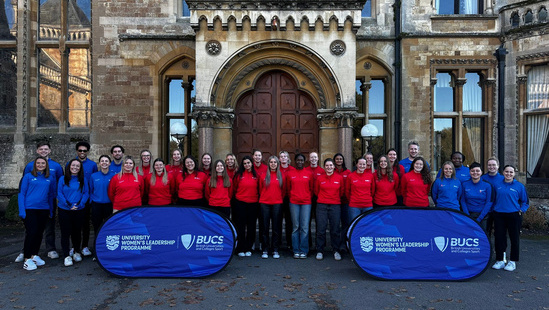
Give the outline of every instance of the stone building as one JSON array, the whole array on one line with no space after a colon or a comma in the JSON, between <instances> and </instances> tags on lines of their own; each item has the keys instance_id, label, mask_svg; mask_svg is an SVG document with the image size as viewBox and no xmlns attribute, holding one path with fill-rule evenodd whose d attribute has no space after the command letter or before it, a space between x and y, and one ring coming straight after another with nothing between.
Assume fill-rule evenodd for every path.
<instances>
[{"instance_id":1,"label":"stone building","mask_svg":"<svg viewBox=\"0 0 549 310\"><path fill-rule=\"evenodd\" d=\"M549 196L547 186L535 186L549 181L549 36L548 1L460 0L274 1L114 0L0 0L0 108L0 146L4 152L0 160L0 188L5 194L15 190L25 163L33 159L36 141L51 140L54 160L65 162L74 155L74 144L80 140L90 140L92 160L107 152L112 144L124 144L127 154L137 155L141 149L150 149L154 155L168 159L174 146L173 129L184 123L190 132L181 144L185 153L201 154L209 151L216 160L231 152L240 157L257 147L267 156L285 150L292 154L318 151L322 160L341 151L351 167L352 159L365 152L368 144L375 156L394 146L404 158L409 140L416 140L432 168L437 170L455 149L464 152L467 164L496 156L504 163L517 165L521 181L527 182L533 194ZM376 126L378 134L361 138L360 129L367 123Z\"/></svg>"}]
</instances>

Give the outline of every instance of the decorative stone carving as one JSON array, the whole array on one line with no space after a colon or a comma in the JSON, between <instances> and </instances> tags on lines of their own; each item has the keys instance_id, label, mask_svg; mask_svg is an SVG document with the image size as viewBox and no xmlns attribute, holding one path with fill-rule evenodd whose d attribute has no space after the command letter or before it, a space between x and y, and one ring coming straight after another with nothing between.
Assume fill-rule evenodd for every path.
<instances>
[{"instance_id":1,"label":"decorative stone carving","mask_svg":"<svg viewBox=\"0 0 549 310\"><path fill-rule=\"evenodd\" d=\"M336 110L334 114L334 118L338 121L338 127L348 127L352 128L353 126L354 120L360 116L358 112L358 108L350 108L346 109L340 109Z\"/></svg>"},{"instance_id":2,"label":"decorative stone carving","mask_svg":"<svg viewBox=\"0 0 549 310\"><path fill-rule=\"evenodd\" d=\"M333 55L338 56L340 56L344 54L346 50L346 46L344 42L341 40L334 40L330 45L330 51Z\"/></svg>"},{"instance_id":3,"label":"decorative stone carving","mask_svg":"<svg viewBox=\"0 0 549 310\"><path fill-rule=\"evenodd\" d=\"M193 111L192 116L196 120L199 127L211 127L215 124L223 124L231 126L235 118L234 111L231 109L221 109L210 107L203 107L195 106Z\"/></svg>"},{"instance_id":4,"label":"decorative stone carving","mask_svg":"<svg viewBox=\"0 0 549 310\"><path fill-rule=\"evenodd\" d=\"M365 68L363 69L370 70L372 66L371 62L367 61L366 61L363 66Z\"/></svg>"},{"instance_id":5,"label":"decorative stone carving","mask_svg":"<svg viewBox=\"0 0 549 310\"><path fill-rule=\"evenodd\" d=\"M221 51L221 45L219 41L215 40L211 40L206 43L206 50L208 54L214 56L218 55Z\"/></svg>"}]
</instances>

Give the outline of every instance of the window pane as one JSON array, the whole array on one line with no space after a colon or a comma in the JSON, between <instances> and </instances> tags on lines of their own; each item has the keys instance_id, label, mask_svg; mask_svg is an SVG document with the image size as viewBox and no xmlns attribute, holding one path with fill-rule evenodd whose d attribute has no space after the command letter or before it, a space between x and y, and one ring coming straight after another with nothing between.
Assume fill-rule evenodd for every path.
<instances>
[{"instance_id":1,"label":"window pane","mask_svg":"<svg viewBox=\"0 0 549 310\"><path fill-rule=\"evenodd\" d=\"M435 147L434 162L431 168L431 171L438 171L444 162L449 160L454 148L454 144L453 119L434 119L434 145Z\"/></svg>"},{"instance_id":2,"label":"window pane","mask_svg":"<svg viewBox=\"0 0 549 310\"><path fill-rule=\"evenodd\" d=\"M188 6L186 2L186 1L183 0L182 3L182 16L190 16L190 11Z\"/></svg>"},{"instance_id":3,"label":"window pane","mask_svg":"<svg viewBox=\"0 0 549 310\"><path fill-rule=\"evenodd\" d=\"M364 17L371 17L371 11L372 7L371 0L367 0L361 13L361 16Z\"/></svg>"},{"instance_id":4,"label":"window pane","mask_svg":"<svg viewBox=\"0 0 549 310\"><path fill-rule=\"evenodd\" d=\"M385 142L386 140L384 136L384 120L382 119L371 119L370 118L369 123L375 126L378 130L378 136L374 137L369 141L371 139L367 138L366 139L372 145L370 151L373 155L374 153L374 157L377 161L377 159L380 155L385 154Z\"/></svg>"},{"instance_id":5,"label":"window pane","mask_svg":"<svg viewBox=\"0 0 549 310\"><path fill-rule=\"evenodd\" d=\"M478 0L460 0L459 3L459 14L479 14L478 9L479 3L478 5Z\"/></svg>"},{"instance_id":6,"label":"window pane","mask_svg":"<svg viewBox=\"0 0 549 310\"><path fill-rule=\"evenodd\" d=\"M60 35L60 22L61 8L59 1L49 0L40 0L39 19L40 30L39 39L58 39Z\"/></svg>"},{"instance_id":7,"label":"window pane","mask_svg":"<svg viewBox=\"0 0 549 310\"><path fill-rule=\"evenodd\" d=\"M463 140L462 142L463 148L461 151L464 155L466 160L465 160L464 164L468 165L475 161L480 163L484 162L483 156L484 138L484 119L480 118L465 118L463 125Z\"/></svg>"},{"instance_id":8,"label":"window pane","mask_svg":"<svg viewBox=\"0 0 549 310\"><path fill-rule=\"evenodd\" d=\"M539 115L527 116L527 172L529 177L549 178L549 141L548 137L549 129L549 114L543 114Z\"/></svg>"},{"instance_id":9,"label":"window pane","mask_svg":"<svg viewBox=\"0 0 549 310\"><path fill-rule=\"evenodd\" d=\"M463 112L482 112L482 90L479 84L480 78L479 73L466 73L465 77L466 79L466 83L463 88Z\"/></svg>"},{"instance_id":10,"label":"window pane","mask_svg":"<svg viewBox=\"0 0 549 310\"><path fill-rule=\"evenodd\" d=\"M440 14L454 14L454 0L436 0L435 7L436 5L437 13Z\"/></svg>"},{"instance_id":11,"label":"window pane","mask_svg":"<svg viewBox=\"0 0 549 310\"><path fill-rule=\"evenodd\" d=\"M547 18L547 10L545 8L541 8L538 14L538 21L540 22L544 22Z\"/></svg>"},{"instance_id":12,"label":"window pane","mask_svg":"<svg viewBox=\"0 0 549 310\"><path fill-rule=\"evenodd\" d=\"M534 67L528 71L527 78L527 109L540 109L549 108L549 64L544 66L540 66Z\"/></svg>"},{"instance_id":13,"label":"window pane","mask_svg":"<svg viewBox=\"0 0 549 310\"><path fill-rule=\"evenodd\" d=\"M185 113L185 91L181 84L183 80L179 79L174 79L170 81L169 88L169 109L168 113Z\"/></svg>"},{"instance_id":14,"label":"window pane","mask_svg":"<svg viewBox=\"0 0 549 310\"><path fill-rule=\"evenodd\" d=\"M449 112L454 111L454 99L453 88L451 85L451 78L450 74L446 73L437 73L436 78L437 78L437 82L434 88L434 112Z\"/></svg>"},{"instance_id":15,"label":"window pane","mask_svg":"<svg viewBox=\"0 0 549 310\"><path fill-rule=\"evenodd\" d=\"M15 11L13 10L17 8L17 1L5 0L0 2L0 36L0 40L15 40L17 32L17 24ZM1 7L3 1L3 7Z\"/></svg>"},{"instance_id":16,"label":"window pane","mask_svg":"<svg viewBox=\"0 0 549 310\"><path fill-rule=\"evenodd\" d=\"M385 113L385 90L383 81L379 80L371 80L371 87L369 93L369 114L378 114Z\"/></svg>"},{"instance_id":17,"label":"window pane","mask_svg":"<svg viewBox=\"0 0 549 310\"><path fill-rule=\"evenodd\" d=\"M16 123L16 106L17 84L17 76L16 57L17 53L15 48L11 49L0 49L0 127L13 127Z\"/></svg>"},{"instance_id":18,"label":"window pane","mask_svg":"<svg viewBox=\"0 0 549 310\"><path fill-rule=\"evenodd\" d=\"M89 70L90 64L90 57L88 49L71 49L69 56L69 93L68 104L69 108L68 123L69 127L88 127L89 125L91 106L91 74Z\"/></svg>"},{"instance_id":19,"label":"window pane","mask_svg":"<svg viewBox=\"0 0 549 310\"><path fill-rule=\"evenodd\" d=\"M69 40L79 40L84 41L89 40L90 36L91 22L91 5L90 0L78 0L74 1L69 1L68 4L69 5L68 10L69 14L68 18L69 32Z\"/></svg>"},{"instance_id":20,"label":"window pane","mask_svg":"<svg viewBox=\"0 0 549 310\"><path fill-rule=\"evenodd\" d=\"M61 93L60 88L61 84L60 65L61 60L60 57L59 49L56 48L38 49L39 58L39 95L38 114L37 127L57 127L59 123L61 111Z\"/></svg>"}]
</instances>

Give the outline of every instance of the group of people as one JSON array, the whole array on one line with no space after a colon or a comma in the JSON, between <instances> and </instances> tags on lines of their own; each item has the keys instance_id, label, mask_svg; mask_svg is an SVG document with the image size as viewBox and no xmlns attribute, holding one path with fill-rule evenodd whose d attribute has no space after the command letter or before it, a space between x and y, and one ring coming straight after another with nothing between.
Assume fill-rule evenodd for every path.
<instances>
[{"instance_id":1,"label":"group of people","mask_svg":"<svg viewBox=\"0 0 549 310\"><path fill-rule=\"evenodd\" d=\"M488 231L488 214L494 218L496 253L496 269L514 270L518 255L518 238L521 214L528 208L528 199L523 185L514 180L514 167L504 167L504 177L498 174L499 164L495 158L488 159L488 173L483 175L480 163L472 163L469 168L462 165L465 159L462 153L454 152L450 161L445 163L434 183L431 176L429 165L419 154L419 144L411 141L408 146L409 156L398 162L396 149L391 149L374 163L374 157L370 152L355 161L354 171L347 169L344 156L340 153L324 160L321 168L317 152L295 155L293 167L288 152L282 151L276 156L270 156L265 165L261 150L255 150L238 161L234 154L227 154L224 160L212 161L212 156L206 153L201 156L200 163L191 155L184 156L179 149L174 150L169 165L159 158L153 161L151 151L142 150L138 164L131 156L124 156L124 148L118 144L111 148L111 156L101 154L97 164L86 157L91 147L88 142L77 142L76 147L77 156L68 162L64 171L59 164L49 159L50 147L48 143L38 143L37 148L38 157L28 164L21 182L19 197L20 216L25 220L26 233L23 252L16 258L28 271L46 263L37 255L45 229L48 257L57 259L54 231L56 204L58 208L64 264L68 267L92 254L88 246L90 217L96 234L101 225L112 213L126 208L144 205L158 206L171 204L207 207L233 219L238 235L237 256L250 257L256 241L256 223L259 223L261 258L280 258L283 218L286 224L286 239L296 259L307 259L312 238L310 231L311 217L315 218L316 227L315 250L317 259L323 259L326 246L326 234L329 225L331 248L335 260L341 260L346 229L357 216L375 207L393 206L428 207L430 192L436 206L461 210L476 219ZM507 231L511 240L511 259L507 265L503 264Z\"/></svg>"}]
</instances>

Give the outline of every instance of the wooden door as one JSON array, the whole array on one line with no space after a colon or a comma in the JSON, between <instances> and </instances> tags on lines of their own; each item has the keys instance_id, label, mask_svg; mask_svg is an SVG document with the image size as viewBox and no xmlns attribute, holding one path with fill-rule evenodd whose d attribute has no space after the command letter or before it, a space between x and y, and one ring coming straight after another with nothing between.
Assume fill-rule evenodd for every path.
<instances>
[{"instance_id":1,"label":"wooden door","mask_svg":"<svg viewBox=\"0 0 549 310\"><path fill-rule=\"evenodd\" d=\"M263 153L264 163L270 155L277 155L282 149L289 153L292 160L297 153L307 154L312 151L318 151L318 127L316 119L316 108L311 98L306 93L299 91L293 78L289 75L280 71L273 71L265 74L258 80L253 91L247 93L239 99L235 109L236 116L233 128L233 150L239 160L245 155L250 155L253 149L260 149Z\"/></svg>"}]
</instances>

